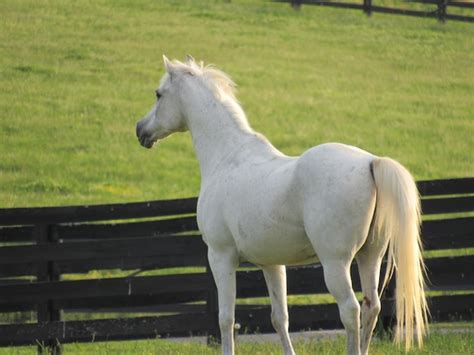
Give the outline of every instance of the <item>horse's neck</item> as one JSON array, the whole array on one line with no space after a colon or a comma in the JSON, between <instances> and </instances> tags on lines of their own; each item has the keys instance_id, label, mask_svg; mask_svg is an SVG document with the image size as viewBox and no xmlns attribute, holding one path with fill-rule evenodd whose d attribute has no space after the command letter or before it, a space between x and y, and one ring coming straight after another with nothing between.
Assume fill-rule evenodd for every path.
<instances>
[{"instance_id":1,"label":"horse's neck","mask_svg":"<svg viewBox=\"0 0 474 355\"><path fill-rule=\"evenodd\" d=\"M268 151L276 151L269 142L250 128L245 117L238 117L244 114L239 107L232 107L216 101L215 97L209 96L204 100L197 100L190 105L186 113L188 126L192 136L193 142L199 162L201 171L201 179L204 183L220 170L225 169L225 164L231 164L243 154L247 154L251 151L253 155L268 154Z\"/></svg>"}]
</instances>

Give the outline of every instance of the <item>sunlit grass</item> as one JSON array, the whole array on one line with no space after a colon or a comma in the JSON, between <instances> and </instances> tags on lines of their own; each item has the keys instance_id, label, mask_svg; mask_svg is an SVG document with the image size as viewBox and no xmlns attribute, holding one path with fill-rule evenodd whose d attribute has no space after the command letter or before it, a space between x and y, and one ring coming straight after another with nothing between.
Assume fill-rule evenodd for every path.
<instances>
[{"instance_id":1,"label":"sunlit grass","mask_svg":"<svg viewBox=\"0 0 474 355\"><path fill-rule=\"evenodd\" d=\"M198 195L199 173L189 134L174 135L151 151L140 148L135 137L135 122L152 106L154 90L162 73L161 55L165 53L172 58L183 58L187 52L208 63L215 63L231 75L239 85L239 98L254 128L263 133L286 154L296 155L316 144L332 141L354 144L380 155L388 155L401 161L420 179L474 175L473 152L474 109L472 105L474 48L472 25L453 21L443 25L431 20L377 14L368 19L362 12L309 6L298 12L292 11L288 5L266 1L86 1L56 1L45 3L29 0L8 0L1 3L0 42L0 91L0 207L102 203L184 197Z\"/></svg>"},{"instance_id":2,"label":"sunlit grass","mask_svg":"<svg viewBox=\"0 0 474 355\"><path fill-rule=\"evenodd\" d=\"M161 339L130 341L105 342L69 344L64 345L64 354L148 354L204 354L220 354L220 349L216 346L206 346L200 338L199 340L190 338L187 342L177 342ZM414 355L423 354L471 354L473 349L473 332L462 332L445 334L434 330L426 339L423 350L415 350L409 353ZM324 339L310 339L296 341L294 345L297 354L324 354L337 355L345 353L345 337L339 336L334 338ZM238 336L236 348L236 353L253 355L282 354L281 345L275 341L262 343L245 341ZM404 354L405 352L395 346L391 341L375 339L371 346L371 354L379 355L394 354ZM31 354L37 349L33 347L20 347L18 348L0 349L0 354L18 355ZM463 324L462 329L467 329ZM473 326L467 325L468 329Z\"/></svg>"},{"instance_id":3,"label":"sunlit grass","mask_svg":"<svg viewBox=\"0 0 474 355\"><path fill-rule=\"evenodd\" d=\"M154 90L162 73L161 56L164 52L171 58L182 58L189 53L228 72L239 85L239 98L253 127L264 134L283 152L294 156L319 143L337 141L357 145L376 154L391 156L406 165L418 179L473 176L474 88L474 26L452 21L442 25L433 20L376 14L369 18L360 12L308 6L296 13L286 5L263 0L204 1L88 0L39 2L32 0L5 0L0 5L0 207L105 203L196 196L199 190L199 172L189 134L174 135L150 151L140 148L135 137L135 122L152 106ZM216 354L218 350L194 343L177 344L162 340L65 345L65 353ZM464 334L444 336L434 334L428 341L426 351L431 354L472 353L473 336ZM298 353L338 354L344 352L344 339L332 341L296 344ZM241 344L237 347L240 354L280 354L279 345ZM64 279L126 277L136 271L91 271L85 275L65 275ZM289 304L325 303L334 302L331 295L290 295ZM141 272L140 276L204 271L200 268L174 268L165 270ZM428 251L425 256L473 255L472 248L461 251ZM387 342L375 342L373 354L394 353L392 345ZM0 354L32 354L36 348L0 348ZM269 298L238 300L242 304L269 304ZM95 317L109 317L111 313L101 313ZM81 313L69 317L82 318Z\"/></svg>"}]
</instances>

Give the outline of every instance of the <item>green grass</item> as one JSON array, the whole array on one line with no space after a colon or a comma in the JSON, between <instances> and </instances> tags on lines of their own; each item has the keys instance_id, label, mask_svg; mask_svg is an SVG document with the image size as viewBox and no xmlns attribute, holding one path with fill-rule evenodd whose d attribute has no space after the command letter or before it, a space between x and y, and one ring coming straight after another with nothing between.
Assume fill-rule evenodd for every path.
<instances>
[{"instance_id":1,"label":"green grass","mask_svg":"<svg viewBox=\"0 0 474 355\"><path fill-rule=\"evenodd\" d=\"M210 347L195 341L176 343L161 339L149 340L118 342L103 342L84 344L65 344L64 349L64 354L173 354L220 354L219 347ZM425 348L421 351L414 351L409 354L468 354L473 352L473 338L472 333L452 333L447 335L435 332L426 339ZM312 340L295 342L295 351L299 354L326 354L337 355L345 353L345 340L342 336L336 339ZM281 346L277 343L247 343L237 341L236 354L263 355L282 354ZM371 354L377 355L394 354L405 354L388 340L374 340L371 347ZM19 355L33 354L36 349L32 347L9 348L8 351L0 348L0 354Z\"/></svg>"},{"instance_id":2,"label":"green grass","mask_svg":"<svg viewBox=\"0 0 474 355\"><path fill-rule=\"evenodd\" d=\"M253 127L264 134L286 154L297 155L314 145L331 141L353 144L377 154L391 156L406 165L417 179L474 176L474 108L472 99L474 91L474 26L452 20L443 25L431 19L375 14L369 18L357 11L305 6L297 13L287 5L263 0L206 1L90 0L61 1L3 0L0 5L0 207L106 203L184 197L198 195L199 173L189 134L174 135L151 151L141 148L135 137L135 123L154 103L154 91L163 72L161 55L182 59L188 53L207 63L214 63L232 76L239 86L239 98ZM176 344L161 340L65 345L66 353L150 353L215 354L218 350L195 344ZM446 336L435 334L427 342L427 354L472 353L472 335L459 334ZM296 344L298 353L343 353L344 340ZM240 354L265 354L280 353L279 345L239 344ZM332 301L329 296L297 296L289 300L293 303ZM0 354L31 354L35 348L0 348ZM393 353L393 347L386 341L374 345L374 354ZM118 277L121 273L100 271L86 277ZM247 302L268 303L267 298ZM85 276L69 275L70 280Z\"/></svg>"},{"instance_id":3,"label":"green grass","mask_svg":"<svg viewBox=\"0 0 474 355\"><path fill-rule=\"evenodd\" d=\"M165 52L170 58L183 58L187 52L208 63L214 63L231 75L239 85L239 98L254 128L264 134L284 153L296 155L319 143L337 141L353 144L380 155L388 155L402 162L420 179L474 176L473 154L474 110L471 99L474 91L474 26L453 21L441 25L434 20L375 14L370 19L358 11L305 6L298 12L290 10L289 5L267 1L105 1L63 1L5 0L0 3L0 138L0 207L104 203L195 196L199 187L199 173L189 134L174 135L151 151L141 148L135 137L135 123L153 105L153 92L163 72L161 56Z\"/></svg>"}]
</instances>

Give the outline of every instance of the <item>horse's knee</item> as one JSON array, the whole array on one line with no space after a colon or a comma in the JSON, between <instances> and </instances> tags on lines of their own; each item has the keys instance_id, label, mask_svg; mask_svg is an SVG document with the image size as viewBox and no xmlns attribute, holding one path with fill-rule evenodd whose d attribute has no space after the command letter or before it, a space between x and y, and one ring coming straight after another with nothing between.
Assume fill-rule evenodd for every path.
<instances>
[{"instance_id":1,"label":"horse's knee","mask_svg":"<svg viewBox=\"0 0 474 355\"><path fill-rule=\"evenodd\" d=\"M275 330L279 331L282 330L288 329L289 324L289 320L288 313L286 312L279 312L272 310L271 317L272 324Z\"/></svg>"},{"instance_id":2,"label":"horse's knee","mask_svg":"<svg viewBox=\"0 0 474 355\"><path fill-rule=\"evenodd\" d=\"M225 312L219 312L219 325L222 333L233 329L235 318L233 314L228 312L223 311Z\"/></svg>"},{"instance_id":3,"label":"horse's knee","mask_svg":"<svg viewBox=\"0 0 474 355\"><path fill-rule=\"evenodd\" d=\"M359 321L360 313L360 306L356 299L351 297L346 300L339 305L339 311L341 320L345 328L348 329L354 330L359 328L360 320Z\"/></svg>"}]
</instances>

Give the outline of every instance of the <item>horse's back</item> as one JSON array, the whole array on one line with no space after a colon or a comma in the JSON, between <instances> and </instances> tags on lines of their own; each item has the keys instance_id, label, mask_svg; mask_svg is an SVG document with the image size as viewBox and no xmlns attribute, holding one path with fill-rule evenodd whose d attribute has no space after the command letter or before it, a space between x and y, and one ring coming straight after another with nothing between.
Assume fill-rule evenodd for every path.
<instances>
[{"instance_id":1,"label":"horse's back","mask_svg":"<svg viewBox=\"0 0 474 355\"><path fill-rule=\"evenodd\" d=\"M313 147L307 151L299 158L297 166L297 171L299 182L309 187L312 186L316 189L324 188L321 192L326 191L330 191L334 192L346 186L351 188L351 184L358 184L362 183L371 184L370 164L377 157L365 151L356 147L337 143L328 143Z\"/></svg>"}]
</instances>

